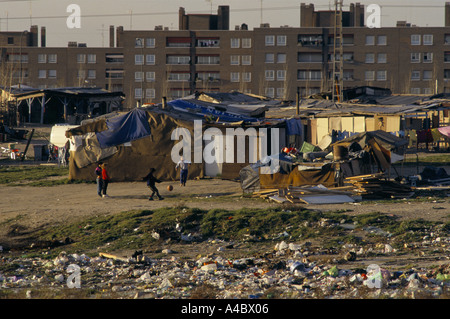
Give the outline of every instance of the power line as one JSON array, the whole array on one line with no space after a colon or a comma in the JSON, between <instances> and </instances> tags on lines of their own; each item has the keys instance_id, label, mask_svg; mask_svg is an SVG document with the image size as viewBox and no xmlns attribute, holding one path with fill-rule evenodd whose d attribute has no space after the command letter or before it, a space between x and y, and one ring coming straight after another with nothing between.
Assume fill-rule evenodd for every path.
<instances>
[{"instance_id":1,"label":"power line","mask_svg":"<svg viewBox=\"0 0 450 319\"><path fill-rule=\"evenodd\" d=\"M388 8L422 8L420 9L427 8L431 9L440 8L444 7L441 5L412 5L406 6L391 4L387 4L385 5L380 5L381 8L385 7ZM113 13L105 14L99 13L101 14L83 14L82 18L121 17L129 17L129 13ZM171 15L175 15L179 13L175 11L171 11L169 12L133 12L133 16L148 16ZM297 6L282 6L280 7L272 7L264 8L264 11L298 10L301 7ZM33 19L67 19L68 15L50 15L48 16L33 16ZM241 9L230 9L230 12L251 12L260 11L260 8L245 8ZM18 20L29 19L29 16L25 16L11 17L11 16L7 18L10 20ZM199 14L209 14L211 11L195 11ZM327 7L329 6L323 5L315 5L315 7ZM9 2L8 0L4 1L0 0L0 2ZM18 0L21 1L26 1L24 0Z\"/></svg>"}]
</instances>

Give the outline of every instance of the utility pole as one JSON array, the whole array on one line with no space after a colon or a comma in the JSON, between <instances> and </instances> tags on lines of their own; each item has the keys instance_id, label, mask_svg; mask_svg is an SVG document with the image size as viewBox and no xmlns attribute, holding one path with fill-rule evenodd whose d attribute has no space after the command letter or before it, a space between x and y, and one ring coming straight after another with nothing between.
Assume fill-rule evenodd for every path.
<instances>
[{"instance_id":1,"label":"utility pole","mask_svg":"<svg viewBox=\"0 0 450 319\"><path fill-rule=\"evenodd\" d=\"M343 47L342 14L342 10L343 0L335 0L334 29L333 57L333 68L332 91L332 97L333 101L343 102ZM339 54L339 60L336 59Z\"/></svg>"}]
</instances>

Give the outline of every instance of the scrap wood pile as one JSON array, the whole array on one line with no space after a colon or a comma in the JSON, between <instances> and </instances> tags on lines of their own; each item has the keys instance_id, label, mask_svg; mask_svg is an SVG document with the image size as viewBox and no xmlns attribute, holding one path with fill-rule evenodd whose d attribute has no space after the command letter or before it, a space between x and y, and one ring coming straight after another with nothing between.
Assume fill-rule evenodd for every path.
<instances>
[{"instance_id":1,"label":"scrap wood pile","mask_svg":"<svg viewBox=\"0 0 450 319\"><path fill-rule=\"evenodd\" d=\"M291 186L281 189L265 189L253 193L253 197L258 197L279 203L308 204L328 204L351 203L363 199L409 198L415 193L410 186L386 179L383 174L369 174L364 175L349 177L344 180L344 186L331 188L327 188L322 185L312 186L301 186L295 187Z\"/></svg>"},{"instance_id":2,"label":"scrap wood pile","mask_svg":"<svg viewBox=\"0 0 450 319\"><path fill-rule=\"evenodd\" d=\"M296 187L290 186L284 189L267 189L252 193L254 197L258 197L279 203L320 204L333 204L349 202L353 202L356 200L352 197L353 193L345 190L349 189L344 187L339 187L331 189L325 187L321 185L316 186L302 186Z\"/></svg>"},{"instance_id":3,"label":"scrap wood pile","mask_svg":"<svg viewBox=\"0 0 450 319\"><path fill-rule=\"evenodd\" d=\"M365 199L375 199L398 198L408 198L412 196L414 192L410 186L394 181L385 179L382 174L367 174L369 175L364 175L349 177L344 180L344 183L349 183L353 186L355 191L359 193Z\"/></svg>"}]
</instances>

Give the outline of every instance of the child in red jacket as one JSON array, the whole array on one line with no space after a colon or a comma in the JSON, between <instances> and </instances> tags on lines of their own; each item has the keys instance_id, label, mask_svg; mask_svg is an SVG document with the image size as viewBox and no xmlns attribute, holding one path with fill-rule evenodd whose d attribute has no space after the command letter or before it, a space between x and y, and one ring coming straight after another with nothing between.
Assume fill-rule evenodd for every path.
<instances>
[{"instance_id":1,"label":"child in red jacket","mask_svg":"<svg viewBox=\"0 0 450 319\"><path fill-rule=\"evenodd\" d=\"M102 197L109 197L107 194L107 188L110 181L111 180L107 170L107 165L108 164L104 163L102 165L102 178L103 182L102 189L103 193Z\"/></svg>"}]
</instances>

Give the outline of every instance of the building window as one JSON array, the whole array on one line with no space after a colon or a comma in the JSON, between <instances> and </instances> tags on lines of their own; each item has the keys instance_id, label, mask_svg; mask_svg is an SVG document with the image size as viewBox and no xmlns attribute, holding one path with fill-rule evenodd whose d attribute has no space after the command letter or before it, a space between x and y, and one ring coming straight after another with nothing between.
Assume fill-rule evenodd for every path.
<instances>
[{"instance_id":1,"label":"building window","mask_svg":"<svg viewBox=\"0 0 450 319\"><path fill-rule=\"evenodd\" d=\"M135 88L135 98L138 99L142 98L142 89L140 88Z\"/></svg>"},{"instance_id":2,"label":"building window","mask_svg":"<svg viewBox=\"0 0 450 319\"><path fill-rule=\"evenodd\" d=\"M433 35L431 34L427 34L423 35L423 45L433 45Z\"/></svg>"},{"instance_id":3,"label":"building window","mask_svg":"<svg viewBox=\"0 0 450 319\"><path fill-rule=\"evenodd\" d=\"M273 81L275 78L275 71L273 70L266 70L265 73L265 80L269 81Z\"/></svg>"},{"instance_id":4,"label":"building window","mask_svg":"<svg viewBox=\"0 0 450 319\"><path fill-rule=\"evenodd\" d=\"M298 38L298 44L301 46L316 46L314 47L322 46L323 44L323 36L321 35L299 35Z\"/></svg>"},{"instance_id":5,"label":"building window","mask_svg":"<svg viewBox=\"0 0 450 319\"><path fill-rule=\"evenodd\" d=\"M269 88L265 88L265 95L270 98L274 98L275 96L275 89L271 87L267 87Z\"/></svg>"},{"instance_id":6,"label":"building window","mask_svg":"<svg viewBox=\"0 0 450 319\"><path fill-rule=\"evenodd\" d=\"M96 70L91 70L93 69L89 70L88 71L88 79L96 79Z\"/></svg>"},{"instance_id":7,"label":"building window","mask_svg":"<svg viewBox=\"0 0 450 319\"><path fill-rule=\"evenodd\" d=\"M136 72L135 73L135 82L142 82L143 80L143 72L138 72L140 71Z\"/></svg>"},{"instance_id":8,"label":"building window","mask_svg":"<svg viewBox=\"0 0 450 319\"><path fill-rule=\"evenodd\" d=\"M322 78L322 72L319 70L298 70L297 75L297 79L300 80L321 80Z\"/></svg>"},{"instance_id":9,"label":"building window","mask_svg":"<svg viewBox=\"0 0 450 319\"><path fill-rule=\"evenodd\" d=\"M166 46L169 47L191 47L191 38L187 37L182 38L176 37L168 37L166 41Z\"/></svg>"},{"instance_id":10,"label":"building window","mask_svg":"<svg viewBox=\"0 0 450 319\"><path fill-rule=\"evenodd\" d=\"M421 90L420 88L411 88L410 91L411 94L420 94Z\"/></svg>"},{"instance_id":11,"label":"building window","mask_svg":"<svg viewBox=\"0 0 450 319\"><path fill-rule=\"evenodd\" d=\"M239 72L231 72L230 75L230 81L233 82L239 82L240 80L240 76Z\"/></svg>"},{"instance_id":12,"label":"building window","mask_svg":"<svg viewBox=\"0 0 450 319\"><path fill-rule=\"evenodd\" d=\"M415 70L411 72L411 80L417 81L420 80L420 71Z\"/></svg>"},{"instance_id":13,"label":"building window","mask_svg":"<svg viewBox=\"0 0 450 319\"><path fill-rule=\"evenodd\" d=\"M283 99L285 96L285 88L277 88L276 91L276 97L279 98Z\"/></svg>"},{"instance_id":14,"label":"building window","mask_svg":"<svg viewBox=\"0 0 450 319\"><path fill-rule=\"evenodd\" d=\"M242 75L243 82L251 82L251 72L243 72Z\"/></svg>"},{"instance_id":15,"label":"building window","mask_svg":"<svg viewBox=\"0 0 450 319\"><path fill-rule=\"evenodd\" d=\"M242 58L242 65L251 65L251 55L243 55Z\"/></svg>"},{"instance_id":16,"label":"building window","mask_svg":"<svg viewBox=\"0 0 450 319\"><path fill-rule=\"evenodd\" d=\"M151 71L147 71L149 72L146 72L146 81L149 82L154 82L155 80L155 72Z\"/></svg>"},{"instance_id":17,"label":"building window","mask_svg":"<svg viewBox=\"0 0 450 319\"><path fill-rule=\"evenodd\" d=\"M421 39L420 35L414 34L412 35L411 36L411 45L420 45L421 43Z\"/></svg>"},{"instance_id":18,"label":"building window","mask_svg":"<svg viewBox=\"0 0 450 319\"><path fill-rule=\"evenodd\" d=\"M186 55L187 56L173 55L168 55L166 61L167 64L177 64L186 65L190 63L190 56Z\"/></svg>"},{"instance_id":19,"label":"building window","mask_svg":"<svg viewBox=\"0 0 450 319\"><path fill-rule=\"evenodd\" d=\"M105 75L106 78L109 79L123 79L124 71L123 69L109 69L111 70L106 70Z\"/></svg>"},{"instance_id":20,"label":"building window","mask_svg":"<svg viewBox=\"0 0 450 319\"><path fill-rule=\"evenodd\" d=\"M273 35L266 35L265 38L265 45L268 46L274 46L275 44L275 36Z\"/></svg>"},{"instance_id":21,"label":"building window","mask_svg":"<svg viewBox=\"0 0 450 319\"><path fill-rule=\"evenodd\" d=\"M87 57L87 62L90 64L95 64L96 62L96 54L88 54Z\"/></svg>"},{"instance_id":22,"label":"building window","mask_svg":"<svg viewBox=\"0 0 450 319\"><path fill-rule=\"evenodd\" d=\"M198 39L197 42L197 46L200 47L220 47L220 40L217 38L209 38L205 39Z\"/></svg>"},{"instance_id":23,"label":"building window","mask_svg":"<svg viewBox=\"0 0 450 319\"><path fill-rule=\"evenodd\" d=\"M240 46L240 39L238 38L231 38L231 48L239 48Z\"/></svg>"},{"instance_id":24,"label":"building window","mask_svg":"<svg viewBox=\"0 0 450 319\"><path fill-rule=\"evenodd\" d=\"M444 62L450 62L450 52L445 52L444 55Z\"/></svg>"},{"instance_id":25,"label":"building window","mask_svg":"<svg viewBox=\"0 0 450 319\"><path fill-rule=\"evenodd\" d=\"M154 48L155 46L155 38L146 38L146 47L149 48Z\"/></svg>"},{"instance_id":26,"label":"building window","mask_svg":"<svg viewBox=\"0 0 450 319\"><path fill-rule=\"evenodd\" d=\"M286 46L287 44L287 36L285 35L278 35L277 38L277 46Z\"/></svg>"},{"instance_id":27,"label":"building window","mask_svg":"<svg viewBox=\"0 0 450 319\"><path fill-rule=\"evenodd\" d=\"M252 46L252 39L250 38L243 38L242 41L242 48L251 48Z\"/></svg>"},{"instance_id":28,"label":"building window","mask_svg":"<svg viewBox=\"0 0 450 319\"><path fill-rule=\"evenodd\" d=\"M57 76L57 71L55 70L48 70L48 78L53 79L55 79Z\"/></svg>"},{"instance_id":29,"label":"building window","mask_svg":"<svg viewBox=\"0 0 450 319\"><path fill-rule=\"evenodd\" d=\"M430 70L424 70L423 73L423 80L432 80L433 74L432 76L433 72Z\"/></svg>"},{"instance_id":30,"label":"building window","mask_svg":"<svg viewBox=\"0 0 450 319\"><path fill-rule=\"evenodd\" d=\"M265 56L265 63L274 63L274 53L266 53Z\"/></svg>"},{"instance_id":31,"label":"building window","mask_svg":"<svg viewBox=\"0 0 450 319\"><path fill-rule=\"evenodd\" d=\"M218 55L210 55L206 56L202 55L200 55L196 57L196 63L199 64L215 65L220 64L220 56Z\"/></svg>"},{"instance_id":32,"label":"building window","mask_svg":"<svg viewBox=\"0 0 450 319\"><path fill-rule=\"evenodd\" d=\"M412 54L411 52L411 62L414 63L419 63L421 58L421 54L417 52L413 52Z\"/></svg>"},{"instance_id":33,"label":"building window","mask_svg":"<svg viewBox=\"0 0 450 319\"><path fill-rule=\"evenodd\" d=\"M155 98L155 89L153 88L149 88L147 89L146 90L146 98L153 99Z\"/></svg>"},{"instance_id":34,"label":"building window","mask_svg":"<svg viewBox=\"0 0 450 319\"><path fill-rule=\"evenodd\" d=\"M427 52L428 53L424 53L423 56L423 62L425 63L429 63L433 62L433 53Z\"/></svg>"},{"instance_id":35,"label":"building window","mask_svg":"<svg viewBox=\"0 0 450 319\"><path fill-rule=\"evenodd\" d=\"M153 54L147 54L146 57L146 65L155 65L155 55Z\"/></svg>"},{"instance_id":36,"label":"building window","mask_svg":"<svg viewBox=\"0 0 450 319\"><path fill-rule=\"evenodd\" d=\"M38 54L38 63L45 63L47 62L47 58L46 54Z\"/></svg>"},{"instance_id":37,"label":"building window","mask_svg":"<svg viewBox=\"0 0 450 319\"><path fill-rule=\"evenodd\" d=\"M186 81L190 81L190 73L188 72L172 72L168 74L168 81L175 81L179 82L180 81L184 82Z\"/></svg>"},{"instance_id":38,"label":"building window","mask_svg":"<svg viewBox=\"0 0 450 319\"><path fill-rule=\"evenodd\" d=\"M240 63L240 56L238 55L231 55L230 58L230 64L233 65L239 65Z\"/></svg>"},{"instance_id":39,"label":"building window","mask_svg":"<svg viewBox=\"0 0 450 319\"><path fill-rule=\"evenodd\" d=\"M445 45L449 45L450 43L450 34L445 34L444 43Z\"/></svg>"},{"instance_id":40,"label":"building window","mask_svg":"<svg viewBox=\"0 0 450 319\"><path fill-rule=\"evenodd\" d=\"M377 58L377 62L380 63L387 63L387 54L385 53L378 53Z\"/></svg>"},{"instance_id":41,"label":"building window","mask_svg":"<svg viewBox=\"0 0 450 319\"><path fill-rule=\"evenodd\" d=\"M365 63L374 63L375 61L375 54L373 53L366 53L365 59Z\"/></svg>"},{"instance_id":42,"label":"building window","mask_svg":"<svg viewBox=\"0 0 450 319\"><path fill-rule=\"evenodd\" d=\"M387 37L385 35L381 35L377 37L377 45L387 45Z\"/></svg>"},{"instance_id":43,"label":"building window","mask_svg":"<svg viewBox=\"0 0 450 319\"><path fill-rule=\"evenodd\" d=\"M136 38L135 41L135 48L143 48L144 46L144 39L142 38Z\"/></svg>"},{"instance_id":44,"label":"building window","mask_svg":"<svg viewBox=\"0 0 450 319\"><path fill-rule=\"evenodd\" d=\"M365 71L365 81L371 81L375 80L375 71Z\"/></svg>"},{"instance_id":45,"label":"building window","mask_svg":"<svg viewBox=\"0 0 450 319\"><path fill-rule=\"evenodd\" d=\"M144 63L144 55L140 54L141 55L135 55L135 65L143 65Z\"/></svg>"},{"instance_id":46,"label":"building window","mask_svg":"<svg viewBox=\"0 0 450 319\"><path fill-rule=\"evenodd\" d=\"M200 72L196 74L196 80L201 81L210 82L219 81L220 79L220 73L218 72ZM238 76L239 78L239 75Z\"/></svg>"},{"instance_id":47,"label":"building window","mask_svg":"<svg viewBox=\"0 0 450 319\"><path fill-rule=\"evenodd\" d=\"M353 80L353 70L344 70L343 73L343 79L346 80Z\"/></svg>"},{"instance_id":48,"label":"building window","mask_svg":"<svg viewBox=\"0 0 450 319\"><path fill-rule=\"evenodd\" d=\"M7 40L8 45L13 45L14 43L14 37L8 37Z\"/></svg>"},{"instance_id":49,"label":"building window","mask_svg":"<svg viewBox=\"0 0 450 319\"><path fill-rule=\"evenodd\" d=\"M277 56L277 63L286 63L286 54L284 53L278 53Z\"/></svg>"},{"instance_id":50,"label":"building window","mask_svg":"<svg viewBox=\"0 0 450 319\"><path fill-rule=\"evenodd\" d=\"M45 79L47 76L47 71L45 70L39 70L38 73L38 78L41 79Z\"/></svg>"},{"instance_id":51,"label":"building window","mask_svg":"<svg viewBox=\"0 0 450 319\"><path fill-rule=\"evenodd\" d=\"M57 54L48 54L48 63L57 63Z\"/></svg>"},{"instance_id":52,"label":"building window","mask_svg":"<svg viewBox=\"0 0 450 319\"><path fill-rule=\"evenodd\" d=\"M377 81L386 81L387 77L387 71L383 70L381 71L377 71Z\"/></svg>"},{"instance_id":53,"label":"building window","mask_svg":"<svg viewBox=\"0 0 450 319\"><path fill-rule=\"evenodd\" d=\"M371 35L367 35L365 41L365 45L375 45L375 36Z\"/></svg>"},{"instance_id":54,"label":"building window","mask_svg":"<svg viewBox=\"0 0 450 319\"><path fill-rule=\"evenodd\" d=\"M77 63L86 63L86 54L77 54Z\"/></svg>"},{"instance_id":55,"label":"building window","mask_svg":"<svg viewBox=\"0 0 450 319\"><path fill-rule=\"evenodd\" d=\"M299 52L297 56L297 61L301 63L321 63L323 62L322 53L317 53L303 52Z\"/></svg>"},{"instance_id":56,"label":"building window","mask_svg":"<svg viewBox=\"0 0 450 319\"><path fill-rule=\"evenodd\" d=\"M277 81L284 81L286 78L286 71L284 70L277 70Z\"/></svg>"},{"instance_id":57,"label":"building window","mask_svg":"<svg viewBox=\"0 0 450 319\"><path fill-rule=\"evenodd\" d=\"M445 69L444 72L444 79L446 80L450 80L450 69Z\"/></svg>"}]
</instances>

